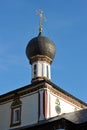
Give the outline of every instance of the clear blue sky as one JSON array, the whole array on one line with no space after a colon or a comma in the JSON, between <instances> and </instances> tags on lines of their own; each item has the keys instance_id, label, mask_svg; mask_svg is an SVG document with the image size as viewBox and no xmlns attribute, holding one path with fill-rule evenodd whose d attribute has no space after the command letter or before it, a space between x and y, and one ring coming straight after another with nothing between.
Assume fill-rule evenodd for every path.
<instances>
[{"instance_id":1,"label":"clear blue sky","mask_svg":"<svg viewBox=\"0 0 87 130\"><path fill-rule=\"evenodd\" d=\"M47 20L43 25L43 35L44 35L48 37L55 43L56 47L56 55L51 68L52 72L52 81L63 89L67 91L78 98L86 102L87 102L87 0L36 0L0 0L0 94L3 94L13 90L24 86L31 83L31 67L28 62L27 58L25 54L25 49L28 42L31 38L37 36L38 34L38 30L39 26L38 24L39 19L36 15L36 10L42 8L45 16L46 16Z\"/></svg>"}]
</instances>

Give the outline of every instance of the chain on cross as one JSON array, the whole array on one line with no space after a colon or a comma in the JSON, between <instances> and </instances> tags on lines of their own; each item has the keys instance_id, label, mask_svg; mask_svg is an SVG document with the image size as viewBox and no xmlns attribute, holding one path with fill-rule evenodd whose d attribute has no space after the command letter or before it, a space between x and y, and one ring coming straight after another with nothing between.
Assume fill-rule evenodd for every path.
<instances>
[{"instance_id":1,"label":"chain on cross","mask_svg":"<svg viewBox=\"0 0 87 130\"><path fill-rule=\"evenodd\" d=\"M43 17L43 12L40 8L40 10L36 12L37 14L40 18L39 24L40 28L39 26L39 32L42 32L42 24L43 20L46 21L46 17L44 15Z\"/></svg>"}]
</instances>

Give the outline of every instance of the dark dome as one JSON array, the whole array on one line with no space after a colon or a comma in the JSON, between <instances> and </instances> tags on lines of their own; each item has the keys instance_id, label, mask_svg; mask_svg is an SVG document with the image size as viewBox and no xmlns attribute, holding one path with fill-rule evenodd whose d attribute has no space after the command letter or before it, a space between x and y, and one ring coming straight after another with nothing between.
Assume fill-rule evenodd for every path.
<instances>
[{"instance_id":1,"label":"dark dome","mask_svg":"<svg viewBox=\"0 0 87 130\"><path fill-rule=\"evenodd\" d=\"M29 59L33 57L34 56L39 55L43 55L48 57L52 59L54 58L56 50L55 47L54 43L51 41L46 37L41 35L41 33L38 33L40 34L36 37L30 40L26 48L26 54L28 58Z\"/></svg>"}]
</instances>

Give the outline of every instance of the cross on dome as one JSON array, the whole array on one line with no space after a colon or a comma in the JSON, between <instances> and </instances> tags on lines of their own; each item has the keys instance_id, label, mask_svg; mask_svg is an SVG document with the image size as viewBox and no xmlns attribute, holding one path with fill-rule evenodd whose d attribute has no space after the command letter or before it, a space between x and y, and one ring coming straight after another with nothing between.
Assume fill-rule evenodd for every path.
<instances>
[{"instance_id":1,"label":"cross on dome","mask_svg":"<svg viewBox=\"0 0 87 130\"><path fill-rule=\"evenodd\" d=\"M46 17L44 16L43 15L43 11L40 9L41 10L37 11L36 12L40 19L39 24L40 28L39 26L39 32L42 32L43 28L42 29L42 24L43 20L46 21Z\"/></svg>"}]
</instances>

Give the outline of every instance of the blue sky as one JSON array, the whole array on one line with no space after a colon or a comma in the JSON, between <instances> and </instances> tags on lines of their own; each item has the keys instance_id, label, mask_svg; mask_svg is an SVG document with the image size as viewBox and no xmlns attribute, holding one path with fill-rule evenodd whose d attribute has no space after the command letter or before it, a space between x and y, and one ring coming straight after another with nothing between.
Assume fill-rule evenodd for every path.
<instances>
[{"instance_id":1,"label":"blue sky","mask_svg":"<svg viewBox=\"0 0 87 130\"><path fill-rule=\"evenodd\" d=\"M31 83L31 67L28 62L27 58L25 54L25 49L28 42L31 38L37 36L38 34L39 22L39 18L36 14L36 10L42 9L47 19L47 21L43 23L43 35L47 36L50 39L55 43L56 47L56 55L51 68L52 72L52 82L56 84L73 95L87 103L87 0L42 0L37 0L39 1L31 0L4 0L2 1L0 0L0 94L3 94L13 90L24 86Z\"/></svg>"}]
</instances>

